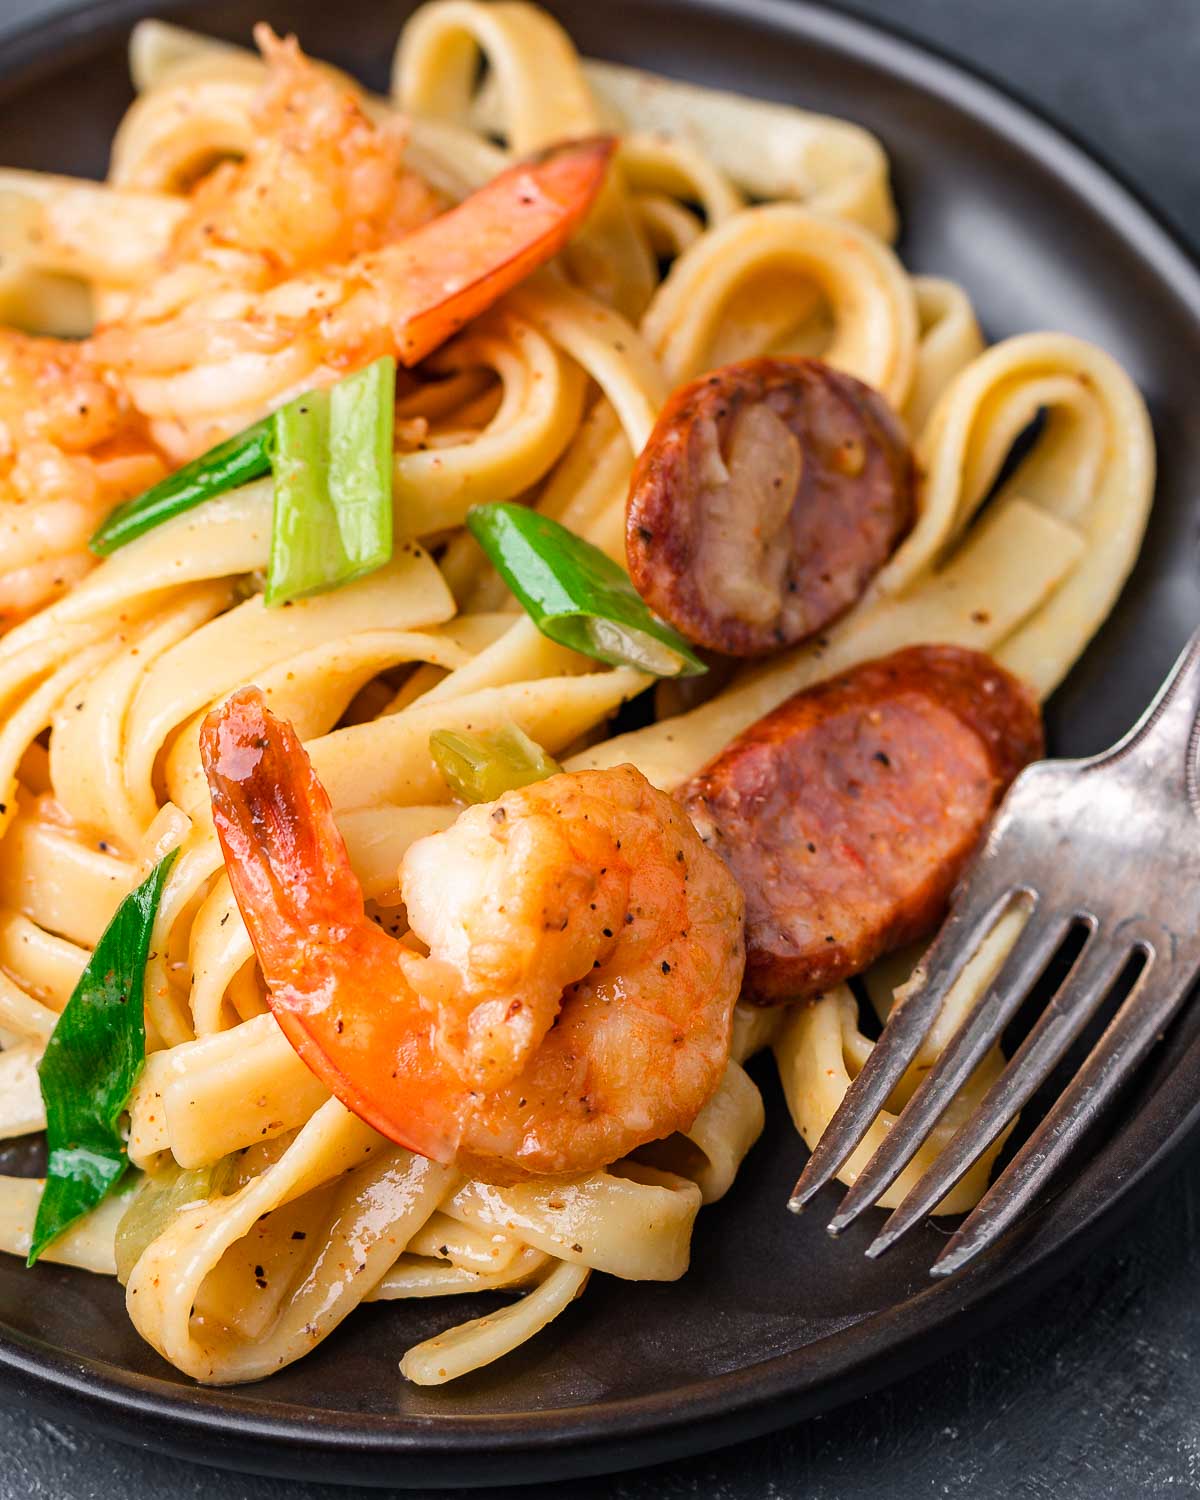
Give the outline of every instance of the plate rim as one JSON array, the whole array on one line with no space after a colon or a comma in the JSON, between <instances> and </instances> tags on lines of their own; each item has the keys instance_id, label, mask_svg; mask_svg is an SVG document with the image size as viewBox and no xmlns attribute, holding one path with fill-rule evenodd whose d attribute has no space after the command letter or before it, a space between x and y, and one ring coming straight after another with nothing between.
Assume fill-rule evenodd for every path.
<instances>
[{"instance_id":1,"label":"plate rim","mask_svg":"<svg viewBox=\"0 0 1200 1500\"><path fill-rule=\"evenodd\" d=\"M306 1460L340 1460L344 1474L322 1473L324 1479L406 1486L437 1482L484 1485L513 1482L513 1472L488 1472L494 1459L527 1460L526 1478L550 1479L619 1469L717 1448L831 1408L847 1397L884 1386L964 1342L1065 1274L1100 1241L1115 1233L1177 1160L1200 1128L1200 1103L1181 1076L1200 1070L1199 1037L1176 1061L1155 1095L1175 1105L1172 1129L1151 1139L1115 1188L1096 1199L1065 1240L1040 1245L1038 1223L1015 1235L1022 1247L854 1323L856 1349L814 1384L800 1384L800 1364L845 1336L841 1329L801 1348L662 1392L517 1414L459 1412L442 1417L335 1413L273 1400L240 1403L237 1388L180 1386L99 1360L69 1355L45 1341L0 1326L0 1378L34 1401L102 1434L243 1472L294 1475ZM1187 233L1096 146L1006 81L895 24L825 0L664 0L678 10L714 14L761 32L783 32L800 43L831 45L940 100L1041 161L1119 232L1200 324L1200 259ZM171 16L186 0L84 0L6 31L0 67L0 98L71 62L72 51L92 51L145 15ZM432 1467L407 1475L372 1470L371 1465L394 1458L425 1459ZM212 1449L214 1439L263 1446L261 1457ZM1107 1145L1063 1194L1079 1192L1109 1154ZM914 1322L913 1308L937 1296L945 1306L933 1319ZM1138 1115L1111 1144L1135 1138L1147 1121Z\"/></svg>"}]
</instances>

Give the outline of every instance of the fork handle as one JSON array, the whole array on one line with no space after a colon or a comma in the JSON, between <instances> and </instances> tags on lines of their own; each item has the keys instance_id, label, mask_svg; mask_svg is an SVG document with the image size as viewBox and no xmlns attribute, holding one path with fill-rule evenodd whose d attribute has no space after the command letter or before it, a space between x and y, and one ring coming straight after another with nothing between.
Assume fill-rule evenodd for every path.
<instances>
[{"instance_id":1,"label":"fork handle","mask_svg":"<svg viewBox=\"0 0 1200 1500\"><path fill-rule=\"evenodd\" d=\"M1126 760L1136 761L1138 773L1163 778L1182 775L1185 792L1194 811L1200 814L1200 774L1197 769L1200 710L1200 628L1192 635L1151 704L1129 733L1096 761L1106 764Z\"/></svg>"}]
</instances>

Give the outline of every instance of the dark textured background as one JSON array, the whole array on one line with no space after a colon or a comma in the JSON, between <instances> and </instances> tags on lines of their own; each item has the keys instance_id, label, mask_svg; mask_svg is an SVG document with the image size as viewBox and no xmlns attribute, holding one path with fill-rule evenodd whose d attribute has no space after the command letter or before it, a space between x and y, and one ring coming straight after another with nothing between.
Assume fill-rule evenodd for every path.
<instances>
[{"instance_id":1,"label":"dark textured background","mask_svg":"<svg viewBox=\"0 0 1200 1500\"><path fill-rule=\"evenodd\" d=\"M926 1496L969 1496L974 1500L1045 1497L1055 1500L1200 1495L1200 1157L1158 1194L1134 1228L979 1347L957 1354L896 1388L827 1417L723 1453L640 1473L541 1489L547 1500L654 1500L688 1496L706 1500L903 1500ZM856 0L855 10L901 25L1013 85L1092 143L1200 245L1200 0ZM128 1449L16 1411L0 1413L0 1500L337 1500L349 1491L227 1475ZM63 0L0 0L0 48L5 29L57 8ZM504 1490L497 1500L514 1500L528 1491ZM620 0L600 0L617 19Z\"/></svg>"}]
</instances>

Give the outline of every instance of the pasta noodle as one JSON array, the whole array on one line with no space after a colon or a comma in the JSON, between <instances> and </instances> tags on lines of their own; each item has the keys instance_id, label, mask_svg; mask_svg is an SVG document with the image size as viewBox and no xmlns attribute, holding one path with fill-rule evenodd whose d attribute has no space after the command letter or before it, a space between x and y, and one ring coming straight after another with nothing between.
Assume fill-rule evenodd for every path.
<instances>
[{"instance_id":1,"label":"pasta noodle","mask_svg":"<svg viewBox=\"0 0 1200 1500\"><path fill-rule=\"evenodd\" d=\"M271 540L271 481L257 480L156 527L93 568L79 541L44 542L34 510L0 496L0 523L15 539L0 581L0 611L22 566L63 574L0 639L0 1137L44 1128L35 1064L113 909L169 847L180 849L159 905L146 980L147 1061L130 1103L129 1158L140 1174L235 1162L235 1186L184 1207L153 1236L128 1275L128 1312L142 1336L183 1373L205 1383L255 1380L304 1355L362 1302L502 1291L522 1296L407 1351L401 1367L409 1380L438 1385L494 1360L536 1334L582 1293L592 1272L635 1280L682 1276L698 1209L724 1195L763 1127L763 1098L743 1063L770 1047L797 1131L812 1146L871 1050L846 987L785 1011L739 1008L725 1075L688 1131L577 1180L490 1186L396 1146L347 1110L299 1059L270 1013L214 830L197 737L207 710L252 681L308 745L374 915L403 932L397 865L410 843L450 825L458 810L428 751L431 731L518 726L572 770L633 764L658 788L674 792L741 731L802 687L908 643L953 642L987 651L1046 697L1062 679L1110 610L1136 557L1152 496L1155 454L1145 406L1130 379L1103 350L1066 333L1022 333L986 349L965 289L907 273L891 246L897 225L881 144L851 123L583 59L548 15L518 0L429 0L402 31L388 100L355 92L370 122L405 139L404 163L441 202L461 200L517 158L561 140L615 129L620 153L592 214L566 251L437 351L399 392L393 472L398 539L391 563L341 588L274 610L259 592ZM625 505L633 465L671 388L729 360L809 352L880 390L908 425L921 473L917 523L856 606L817 637L701 689L643 728L612 734L613 716L651 680L633 667L606 667L544 637L521 612L462 526L473 503L520 498L623 561ZM51 336L131 322L130 347L157 325L142 299L212 295L199 270L170 262L197 183L252 148L266 67L256 55L156 22L141 23L130 48L138 97L116 135L107 183L0 171L0 319ZM167 454L190 454L200 433L233 431L303 386L316 364L292 349L136 368L127 387ZM109 1275L128 1191L108 1198L53 1245L50 1258ZM995 972L1017 932L1009 916L960 979L914 1068L925 1067ZM31 1179L0 1178L0 1249L26 1252L41 1188ZM1000 1069L998 1052L987 1059L883 1204L896 1204ZM866 981L882 1012L917 961L915 953L881 963ZM981 1196L998 1141L941 1205L958 1213ZM883 1115L843 1171L851 1182L890 1120ZM1004 467L1014 443L1041 414L1039 436L1014 469ZM220 276L245 265L227 249ZM216 283L237 307L240 285Z\"/></svg>"}]
</instances>

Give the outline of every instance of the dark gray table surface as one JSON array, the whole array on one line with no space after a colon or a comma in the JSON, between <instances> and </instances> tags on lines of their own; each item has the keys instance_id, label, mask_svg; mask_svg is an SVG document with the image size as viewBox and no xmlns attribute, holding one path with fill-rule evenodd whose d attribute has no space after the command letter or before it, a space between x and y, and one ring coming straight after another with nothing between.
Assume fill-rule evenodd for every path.
<instances>
[{"instance_id":1,"label":"dark gray table surface","mask_svg":"<svg viewBox=\"0 0 1200 1500\"><path fill-rule=\"evenodd\" d=\"M1085 1267L986 1340L894 1388L821 1419L715 1455L622 1476L541 1489L546 1499L688 1497L706 1500L904 1500L917 1496L1052 1497L1057 1500L1200 1494L1200 1165L1198 1156L1160 1192L1134 1225ZM1094 144L1200 245L1200 0L856 0L855 9L901 25L1015 86ZM349 1491L223 1474L130 1449L13 1410L0 1413L0 1500L335 1500ZM63 0L0 0L0 47L5 29L57 8ZM494 1494L515 1500L517 1489Z\"/></svg>"}]
</instances>

